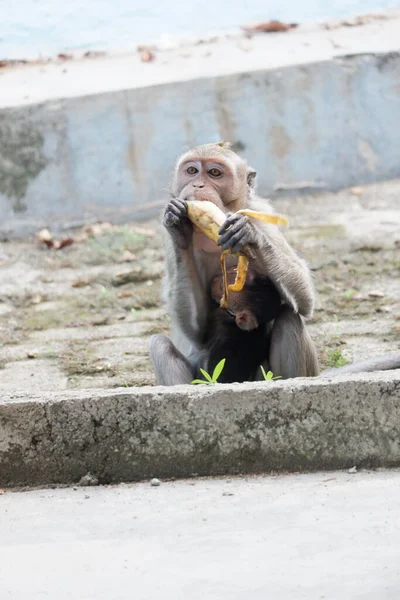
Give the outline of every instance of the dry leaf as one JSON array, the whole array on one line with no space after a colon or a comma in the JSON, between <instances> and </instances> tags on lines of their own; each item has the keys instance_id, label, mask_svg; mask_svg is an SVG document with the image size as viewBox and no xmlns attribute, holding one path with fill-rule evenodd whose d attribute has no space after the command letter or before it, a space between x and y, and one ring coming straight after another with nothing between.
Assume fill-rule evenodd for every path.
<instances>
[{"instance_id":1,"label":"dry leaf","mask_svg":"<svg viewBox=\"0 0 400 600\"><path fill-rule=\"evenodd\" d=\"M152 52L148 50L142 50L140 53L140 60L143 62L152 62L154 59L155 61L155 54Z\"/></svg>"},{"instance_id":2,"label":"dry leaf","mask_svg":"<svg viewBox=\"0 0 400 600\"><path fill-rule=\"evenodd\" d=\"M125 250L121 256L118 260L118 262L122 263L123 262L132 262L136 260L137 258L137 256L128 250Z\"/></svg>"},{"instance_id":3,"label":"dry leaf","mask_svg":"<svg viewBox=\"0 0 400 600\"><path fill-rule=\"evenodd\" d=\"M77 288L85 287L86 286L90 285L91 281L90 279L79 279L81 280L77 280L72 283L72 287Z\"/></svg>"},{"instance_id":4,"label":"dry leaf","mask_svg":"<svg viewBox=\"0 0 400 600\"><path fill-rule=\"evenodd\" d=\"M287 31L298 26L298 24L294 23L288 24L275 20L271 20L271 21L259 23L254 25L242 26L242 29L247 32L263 32L267 33L274 32L282 32Z\"/></svg>"},{"instance_id":5,"label":"dry leaf","mask_svg":"<svg viewBox=\"0 0 400 600\"><path fill-rule=\"evenodd\" d=\"M130 271L124 272L118 274L111 280L111 284L116 287L119 286L124 285L128 283L137 283L147 281L149 277L148 273L144 272L142 268L138 267Z\"/></svg>"},{"instance_id":6,"label":"dry leaf","mask_svg":"<svg viewBox=\"0 0 400 600\"><path fill-rule=\"evenodd\" d=\"M124 291L117 294L118 298L125 298L132 297L132 292Z\"/></svg>"},{"instance_id":7,"label":"dry leaf","mask_svg":"<svg viewBox=\"0 0 400 600\"><path fill-rule=\"evenodd\" d=\"M111 231L115 228L114 227L111 223L105 222L103 223L98 223L90 225L88 225L84 228L84 232L89 235L93 237L96 237L101 235L106 232Z\"/></svg>"},{"instance_id":8,"label":"dry leaf","mask_svg":"<svg viewBox=\"0 0 400 600\"><path fill-rule=\"evenodd\" d=\"M351 194L359 196L363 195L364 191L365 190L361 187L351 187L350 190Z\"/></svg>"},{"instance_id":9,"label":"dry leaf","mask_svg":"<svg viewBox=\"0 0 400 600\"><path fill-rule=\"evenodd\" d=\"M54 250L55 249L61 249L68 246L72 245L75 241L75 239L71 237L65 237L58 240L53 243Z\"/></svg>"},{"instance_id":10,"label":"dry leaf","mask_svg":"<svg viewBox=\"0 0 400 600\"><path fill-rule=\"evenodd\" d=\"M45 228L45 229L40 230L36 235L37 238L39 242L44 244L48 247L52 247L53 245L53 237L49 230Z\"/></svg>"}]
</instances>

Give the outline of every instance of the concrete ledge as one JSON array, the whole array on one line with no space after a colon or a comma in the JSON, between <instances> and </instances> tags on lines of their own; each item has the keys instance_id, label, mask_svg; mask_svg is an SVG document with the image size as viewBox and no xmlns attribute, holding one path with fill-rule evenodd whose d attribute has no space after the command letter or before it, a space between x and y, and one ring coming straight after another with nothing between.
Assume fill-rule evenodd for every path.
<instances>
[{"instance_id":1,"label":"concrete ledge","mask_svg":"<svg viewBox=\"0 0 400 600\"><path fill-rule=\"evenodd\" d=\"M400 371L323 380L307 380L220 386L181 386L174 388L146 388L45 394L34 396L23 394L3 395L0 405L0 486L33 485L76 482L89 471L103 483L136 480L153 477L184 477L195 473L207 475L260 472L274 470L305 470L342 468L356 465L362 467L400 466Z\"/></svg>"},{"instance_id":2,"label":"concrete ledge","mask_svg":"<svg viewBox=\"0 0 400 600\"><path fill-rule=\"evenodd\" d=\"M297 32L248 40L228 40L220 53L210 46L211 59L203 45L191 50L193 55L186 58L176 55L164 69L161 55L153 64L140 63L138 58L121 57L88 62L11 69L1 74L0 119L0 233L4 235L23 234L44 226L60 227L93 219L123 220L154 215L165 201L165 192L175 158L185 149L197 144L224 139L231 141L259 172L259 192L268 195L278 189L336 189L357 183L400 177L397 124L400 120L400 42L398 17L374 22L361 27ZM42 103L33 104L21 95L25 84ZM182 78L172 82L172 74ZM254 45L243 49L243 44Z\"/></svg>"}]
</instances>

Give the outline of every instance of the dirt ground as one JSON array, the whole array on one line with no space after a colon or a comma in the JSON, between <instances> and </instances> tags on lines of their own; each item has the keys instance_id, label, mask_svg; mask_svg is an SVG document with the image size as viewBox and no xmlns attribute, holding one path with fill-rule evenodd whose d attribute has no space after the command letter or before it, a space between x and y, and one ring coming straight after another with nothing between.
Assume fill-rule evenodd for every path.
<instances>
[{"instance_id":1,"label":"dirt ground","mask_svg":"<svg viewBox=\"0 0 400 600\"><path fill-rule=\"evenodd\" d=\"M163 269L163 257L159 222L155 221L112 227L108 224L89 226L84 230L74 231L61 244L70 244L56 250L58 239L49 239L47 245L35 238L20 240L2 240L0 247L0 389L36 391L75 388L106 388L155 384L147 354L148 337L155 332L168 332L168 319L160 300L160 288ZM321 365L338 366L347 362L400 349L400 179L335 193L293 196L278 199L273 203L279 212L288 215L290 223L286 238L311 265L318 294L318 305L309 327L318 349Z\"/></svg>"}]
</instances>

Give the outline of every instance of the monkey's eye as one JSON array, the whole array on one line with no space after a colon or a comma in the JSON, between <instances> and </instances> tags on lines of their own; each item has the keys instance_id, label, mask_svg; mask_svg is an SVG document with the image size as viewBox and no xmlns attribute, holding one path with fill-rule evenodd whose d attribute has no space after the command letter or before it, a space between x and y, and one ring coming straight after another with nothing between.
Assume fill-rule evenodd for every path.
<instances>
[{"instance_id":1,"label":"monkey's eye","mask_svg":"<svg viewBox=\"0 0 400 600\"><path fill-rule=\"evenodd\" d=\"M193 166L189 166L187 169L187 173L191 175L194 175L198 173L198 169L197 168Z\"/></svg>"},{"instance_id":2,"label":"monkey's eye","mask_svg":"<svg viewBox=\"0 0 400 600\"><path fill-rule=\"evenodd\" d=\"M220 169L213 167L215 168L210 169L208 173L213 177L216 178L221 177L223 173L222 172Z\"/></svg>"}]
</instances>

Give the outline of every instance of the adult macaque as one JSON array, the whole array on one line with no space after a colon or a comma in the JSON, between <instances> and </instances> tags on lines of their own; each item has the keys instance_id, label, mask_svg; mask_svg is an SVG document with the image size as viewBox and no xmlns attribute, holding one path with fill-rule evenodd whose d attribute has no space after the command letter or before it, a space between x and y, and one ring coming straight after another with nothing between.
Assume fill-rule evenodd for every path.
<instances>
[{"instance_id":1,"label":"adult macaque","mask_svg":"<svg viewBox=\"0 0 400 600\"><path fill-rule=\"evenodd\" d=\"M260 221L251 221L247 216L230 214L245 208L271 213L271 204L255 195L254 186L256 173L225 144L207 144L185 154L178 160L171 188L171 199L167 205L163 217L166 253L166 275L164 285L164 295L171 320L171 339L162 335L153 336L150 345L150 356L154 366L158 383L164 385L187 383L199 376L200 366L210 372L221 358L226 358L226 365L219 381L226 382L253 380L260 377L259 365L284 378L318 375L319 371L315 349L305 326L305 320L312 315L314 306L314 289L307 265L288 244L277 227ZM233 253L237 252L249 245L254 255L250 262L248 279L244 289L237 297L233 296L226 311L215 304L222 289L220 265L221 250L231 249ZM186 202L192 199L212 201L228 215L221 229L218 244L208 238L188 221ZM324 371L321 375L326 375L400 368L400 353ZM227 265L231 273L238 259L228 254Z\"/></svg>"},{"instance_id":2,"label":"adult macaque","mask_svg":"<svg viewBox=\"0 0 400 600\"><path fill-rule=\"evenodd\" d=\"M235 325L232 331L223 327L219 336L214 333L220 324L212 297L211 283L220 273L220 255L222 250L231 249L234 254L249 245L254 254L249 266L255 278L263 278L274 284L263 291L267 318L261 319L262 327L254 328L260 350L256 353L263 367L284 378L318 375L318 364L315 350L303 320L312 315L314 304L314 289L308 267L289 245L276 225L250 220L247 216L231 214L245 207L271 214L272 209L268 201L256 197L254 190L256 172L224 144L210 144L198 147L182 156L177 163L171 189L172 198L167 205L163 217L166 253L166 275L164 285L164 295L171 320L171 339L161 335L153 336L150 345L150 354L159 384L170 385L189 382L198 376L199 366L211 372L219 356L226 359L225 374L231 359L235 358L235 368L227 380L240 382L259 378L259 369L250 374L246 359L254 346L254 336ZM210 200L226 213L227 218L221 229L218 244L204 236L187 218L186 200ZM282 302L277 314L268 320L269 305L275 301L275 293L276 289ZM227 261L228 270L236 265L237 257L228 254ZM239 341L235 338L239 330L241 334Z\"/></svg>"}]
</instances>

